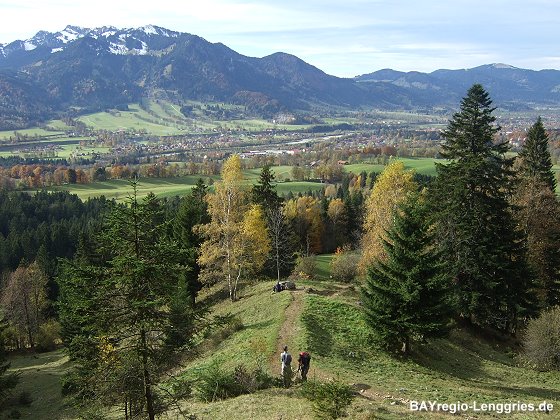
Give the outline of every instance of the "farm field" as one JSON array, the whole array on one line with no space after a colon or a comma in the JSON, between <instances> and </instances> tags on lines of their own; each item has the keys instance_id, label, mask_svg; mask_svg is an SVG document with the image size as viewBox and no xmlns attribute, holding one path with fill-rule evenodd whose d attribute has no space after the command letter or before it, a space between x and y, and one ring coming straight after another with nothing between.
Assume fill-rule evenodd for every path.
<instances>
[{"instance_id":1,"label":"farm field","mask_svg":"<svg viewBox=\"0 0 560 420\"><path fill-rule=\"evenodd\" d=\"M226 110L235 106L213 103L204 104L196 102L187 102L187 104L195 105L201 108L193 110L192 117L185 117L180 111L177 105L163 100L151 100L145 102L142 108L139 104L129 104L129 111L110 110L81 116L77 119L92 128L115 131L120 130L143 130L152 135L165 136L198 133L209 133L217 130L229 129L227 130L260 131L272 129L297 130L306 129L309 125L288 125L277 124L270 121L258 119L217 119L209 115L204 115L201 109L211 109L215 107Z\"/></svg>"},{"instance_id":2,"label":"farm field","mask_svg":"<svg viewBox=\"0 0 560 420\"><path fill-rule=\"evenodd\" d=\"M104 196L109 199L114 199L118 201L124 201L132 191L129 180L119 179L121 180L111 180L86 184L69 184L48 188L52 191L68 191L79 196L83 200L90 198ZM208 183L208 176L191 175L182 177L172 178L143 178L139 179L138 188L138 197L144 197L151 191L159 197L165 197L182 196L188 194L200 177ZM290 191L295 194L311 190L317 190L323 188L324 184L315 182L301 181L302 182L295 181L291 182L284 182L277 184L277 192L281 195L287 194ZM252 185L254 180L247 179L247 184ZM219 177L216 176L211 178L218 181Z\"/></svg>"},{"instance_id":3,"label":"farm field","mask_svg":"<svg viewBox=\"0 0 560 420\"><path fill-rule=\"evenodd\" d=\"M102 195L109 199L124 200L132 190L129 181L122 179L120 180L110 180L82 185L83 184L68 184L49 188L53 191L68 191L79 196L83 201L91 197L98 197ZM209 176L191 175L174 178L143 178L139 180L138 192L140 197L145 196L151 191L160 197L171 197L177 195L181 196L187 194L201 176L207 184ZM326 184L308 181L297 181L281 182L285 179L291 179L291 166L275 166L271 168L274 172L277 180L281 181L276 184L277 191L281 196L291 192L295 194L312 190L321 190ZM434 159L424 158L403 158L406 168L415 169L420 173L430 175L435 175ZM383 165L365 163L345 166L345 171L358 174L362 171L371 172L380 172L384 169ZM255 184L262 168L244 170L244 174L248 185ZM213 181L219 180L219 176L211 176Z\"/></svg>"},{"instance_id":4,"label":"farm field","mask_svg":"<svg viewBox=\"0 0 560 420\"><path fill-rule=\"evenodd\" d=\"M406 169L413 169L419 174L435 176L436 175L435 164L436 162L445 163L445 160L441 159L427 158L406 158L395 158L391 159L402 161L404 164ZM356 164L345 165L345 172L352 172L358 174L363 171L370 172L379 172L383 171L384 167L382 164L364 163L360 163Z\"/></svg>"}]
</instances>

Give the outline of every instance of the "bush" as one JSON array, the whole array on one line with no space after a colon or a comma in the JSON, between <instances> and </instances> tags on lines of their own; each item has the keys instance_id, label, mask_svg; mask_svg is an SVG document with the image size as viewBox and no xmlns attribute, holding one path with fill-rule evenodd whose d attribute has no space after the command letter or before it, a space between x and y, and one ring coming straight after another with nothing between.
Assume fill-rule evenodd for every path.
<instances>
[{"instance_id":1,"label":"bush","mask_svg":"<svg viewBox=\"0 0 560 420\"><path fill-rule=\"evenodd\" d=\"M555 307L542 313L538 318L530 320L527 326L524 339L524 353L528 362L539 369L552 370L560 370L560 307Z\"/></svg>"},{"instance_id":2,"label":"bush","mask_svg":"<svg viewBox=\"0 0 560 420\"><path fill-rule=\"evenodd\" d=\"M247 394L255 392L259 390L267 389L275 386L279 386L280 382L278 379L271 376L259 367L249 372L246 367L242 365L235 367L234 374L235 381L238 385L242 394Z\"/></svg>"},{"instance_id":3,"label":"bush","mask_svg":"<svg viewBox=\"0 0 560 420\"><path fill-rule=\"evenodd\" d=\"M352 388L348 385L338 381L334 381L323 383L315 381L309 381L304 383L302 390L304 397L311 401L313 405L313 409L318 418L325 419L335 419L345 415L346 408L351 404L354 394Z\"/></svg>"},{"instance_id":4,"label":"bush","mask_svg":"<svg viewBox=\"0 0 560 420\"><path fill-rule=\"evenodd\" d=\"M37 338L37 349L39 352L43 352L55 350L57 345L61 340L60 336L61 330L60 324L54 320L50 320L45 323L39 326Z\"/></svg>"},{"instance_id":5,"label":"bush","mask_svg":"<svg viewBox=\"0 0 560 420\"><path fill-rule=\"evenodd\" d=\"M335 279L342 282L349 283L353 281L357 274L360 257L356 252L352 252L347 249L342 249L338 248L330 264L331 276Z\"/></svg>"},{"instance_id":6,"label":"bush","mask_svg":"<svg viewBox=\"0 0 560 420\"><path fill-rule=\"evenodd\" d=\"M314 278L316 271L316 258L313 254L309 256L298 256L296 260L296 264L293 271L294 276L304 277L310 279Z\"/></svg>"},{"instance_id":7,"label":"bush","mask_svg":"<svg viewBox=\"0 0 560 420\"><path fill-rule=\"evenodd\" d=\"M238 386L235 381L234 375L230 372L227 372L223 369L217 363L213 363L201 372L198 376L195 387L198 394L201 399L207 402L212 402L237 396L241 394Z\"/></svg>"},{"instance_id":8,"label":"bush","mask_svg":"<svg viewBox=\"0 0 560 420\"><path fill-rule=\"evenodd\" d=\"M245 366L241 365L237 366L233 372L228 372L221 368L218 364L214 363L200 373L196 382L196 390L200 398L207 402L221 400L255 392L259 390L266 389L278 385L277 379L272 377L260 368L250 371Z\"/></svg>"}]
</instances>

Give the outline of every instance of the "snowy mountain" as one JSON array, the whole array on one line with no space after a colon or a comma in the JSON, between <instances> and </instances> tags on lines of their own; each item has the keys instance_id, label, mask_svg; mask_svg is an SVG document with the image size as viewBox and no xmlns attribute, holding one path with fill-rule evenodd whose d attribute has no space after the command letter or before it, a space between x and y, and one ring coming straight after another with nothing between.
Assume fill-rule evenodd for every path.
<instances>
[{"instance_id":1,"label":"snowy mountain","mask_svg":"<svg viewBox=\"0 0 560 420\"><path fill-rule=\"evenodd\" d=\"M307 110L319 107L357 108L366 106L384 109L453 108L473 83L483 83L497 106L513 109L542 106L560 106L560 70L537 71L520 69L504 64L491 64L463 70L438 70L431 73L401 72L387 69L349 79L332 76L290 54L276 53L262 58L248 57L238 53L221 43L211 43L198 36L148 25L137 28L120 29L113 27L85 28L70 25L58 32L41 31L31 38L0 45L0 127L21 127L39 119L73 108L79 112L89 112L122 106L156 94L162 94L179 103L184 100L219 101L244 105L248 112L264 117L270 117L281 111Z\"/></svg>"}]
</instances>

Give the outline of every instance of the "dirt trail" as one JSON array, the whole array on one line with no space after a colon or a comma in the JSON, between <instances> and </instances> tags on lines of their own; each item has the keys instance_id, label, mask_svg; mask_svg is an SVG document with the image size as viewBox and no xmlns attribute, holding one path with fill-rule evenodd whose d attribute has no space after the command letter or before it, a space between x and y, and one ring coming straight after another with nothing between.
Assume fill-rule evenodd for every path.
<instances>
[{"instance_id":1,"label":"dirt trail","mask_svg":"<svg viewBox=\"0 0 560 420\"><path fill-rule=\"evenodd\" d=\"M280 360L280 354L284 345L288 346L289 352L293 357L292 367L295 373L297 369L297 360L299 352L303 350L296 347L295 338L304 333L300 324L300 318L304 308L304 296L305 292L302 288L294 291L284 291L280 293L290 293L291 297L291 302L287 307L284 314L284 321L280 329L276 343L275 352L271 357L269 362L272 372L280 374L281 365ZM308 378L324 380L329 376L318 368L312 360Z\"/></svg>"},{"instance_id":2,"label":"dirt trail","mask_svg":"<svg viewBox=\"0 0 560 420\"><path fill-rule=\"evenodd\" d=\"M297 368L297 355L301 349L296 348L295 340L298 335L303 333L300 323L300 318L304 308L304 289L300 289L293 291L284 291L280 293L290 293L291 301L285 310L283 323L279 331L274 354L272 354L269 360L269 366L274 375L280 375L280 354L284 345L287 345L293 358L292 366L294 373ZM372 400L394 399L391 395L383 395L370 388L369 384L350 384L358 394L367 399ZM308 379L313 380L318 380L323 382L333 378L332 374L330 375L314 363L312 358L310 370L308 374ZM341 290L335 293L340 294Z\"/></svg>"},{"instance_id":3,"label":"dirt trail","mask_svg":"<svg viewBox=\"0 0 560 420\"><path fill-rule=\"evenodd\" d=\"M300 333L299 318L303 310L303 290L298 290L294 291L284 291L280 293L290 293L291 301L287 307L284 314L284 320L279 332L275 348L274 354L271 355L270 361L271 371L280 373L280 354L284 345L287 345L294 361L298 358L294 356L298 353L295 347L294 338Z\"/></svg>"}]
</instances>

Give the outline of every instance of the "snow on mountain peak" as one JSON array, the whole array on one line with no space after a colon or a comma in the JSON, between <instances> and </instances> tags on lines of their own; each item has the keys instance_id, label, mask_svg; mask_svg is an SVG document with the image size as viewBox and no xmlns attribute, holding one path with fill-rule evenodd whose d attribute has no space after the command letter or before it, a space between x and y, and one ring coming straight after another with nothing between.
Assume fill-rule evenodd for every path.
<instances>
[{"instance_id":1,"label":"snow on mountain peak","mask_svg":"<svg viewBox=\"0 0 560 420\"><path fill-rule=\"evenodd\" d=\"M150 53L152 37L178 38L181 33L172 31L151 24L136 28L129 28L119 29L113 26L106 26L94 28L89 28L67 25L63 30L56 32L40 31L32 38L25 40L20 40L4 45L0 44L0 57L6 57L15 51L19 50L30 51L40 47L48 47L51 53L59 52L63 50L70 44L84 37L89 37L99 40L106 50L113 54L117 54L121 55L128 54L145 55ZM162 48L158 41L156 49L159 50Z\"/></svg>"},{"instance_id":2,"label":"snow on mountain peak","mask_svg":"<svg viewBox=\"0 0 560 420\"><path fill-rule=\"evenodd\" d=\"M150 24L151 25L147 25L140 28L139 29L149 35L158 35L158 31L157 30L154 26Z\"/></svg>"}]
</instances>

